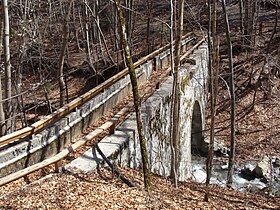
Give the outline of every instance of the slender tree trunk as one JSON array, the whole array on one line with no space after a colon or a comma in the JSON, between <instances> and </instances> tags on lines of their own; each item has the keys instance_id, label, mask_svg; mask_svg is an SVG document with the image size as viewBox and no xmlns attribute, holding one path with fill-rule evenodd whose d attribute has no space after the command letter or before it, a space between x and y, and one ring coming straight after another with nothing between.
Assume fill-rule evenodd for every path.
<instances>
[{"instance_id":1,"label":"slender tree trunk","mask_svg":"<svg viewBox=\"0 0 280 210\"><path fill-rule=\"evenodd\" d=\"M64 24L63 29L63 41L60 53L59 59L58 74L59 78L60 96L60 107L62 107L63 106L65 102L66 92L66 87L64 79L63 67L64 67L65 54L68 43L69 33L69 27L68 23L70 18L71 8L74 0L70 0L69 2L68 9Z\"/></svg>"},{"instance_id":2,"label":"slender tree trunk","mask_svg":"<svg viewBox=\"0 0 280 210\"><path fill-rule=\"evenodd\" d=\"M208 5L209 28L208 30L212 29L212 33L208 34L209 38L210 36L210 40L209 39L207 40L211 42L208 45L210 46L209 49L209 64L212 64L209 68L210 72L210 87L211 113L210 134L210 145L208 149L208 152L206 164L206 170L207 174L206 181L206 191L204 199L204 200L208 202L210 193L209 192L209 186L212 173L213 152L214 148L214 136L215 114L215 107L216 95L215 86L216 88L215 81L215 75L214 71L216 68L216 72L218 72L217 67L218 69L218 57L215 55L219 52L216 51L217 47L216 26L216 1L213 2L213 18L212 16L211 1L209 0ZM213 38L213 44L212 46L211 39L212 36ZM212 20L212 25L211 22L211 18Z\"/></svg>"},{"instance_id":3,"label":"slender tree trunk","mask_svg":"<svg viewBox=\"0 0 280 210\"><path fill-rule=\"evenodd\" d=\"M6 131L5 126L5 116L3 106L3 104L2 99L3 101L2 94L2 86L1 77L1 73L0 76L0 137L4 135L5 135Z\"/></svg>"},{"instance_id":4,"label":"slender tree trunk","mask_svg":"<svg viewBox=\"0 0 280 210\"><path fill-rule=\"evenodd\" d=\"M126 21L127 36L128 44L131 45L132 35L132 29L133 17L132 19L133 13L132 14L133 6L133 0L125 0L125 5L127 9L128 7L128 9L126 13L127 23Z\"/></svg>"},{"instance_id":5,"label":"slender tree trunk","mask_svg":"<svg viewBox=\"0 0 280 210\"><path fill-rule=\"evenodd\" d=\"M6 124L5 121L5 116L3 104L2 100L3 100L2 84L2 80L1 75L0 73L0 137L4 135L5 135L6 131L5 124ZM0 46L2 45L3 33L3 20L1 16L0 18ZM2 47L0 47L0 61L1 59L2 51Z\"/></svg>"},{"instance_id":6,"label":"slender tree trunk","mask_svg":"<svg viewBox=\"0 0 280 210\"><path fill-rule=\"evenodd\" d=\"M94 67L92 60L90 45L89 27L88 19L89 19L88 11L87 0L84 0L85 9L84 14L85 12L85 18L84 16L85 22L85 29L86 47L86 51L87 63L90 70L96 77L97 79L97 71ZM97 35L98 38L99 36L99 32L98 30L94 30ZM97 4L97 0L94 5L95 5L95 7L99 6L95 4ZM95 11L95 10L96 9L92 10Z\"/></svg>"},{"instance_id":7,"label":"slender tree trunk","mask_svg":"<svg viewBox=\"0 0 280 210\"><path fill-rule=\"evenodd\" d=\"M106 39L104 35L100 26L100 23L98 14L95 14L99 12L93 12L95 11L91 9L87 2L88 1L84 1L84 3L92 15L93 16L96 27L95 29L98 30L99 33L98 34L99 39L102 39L102 41L104 45L106 51L109 58L113 65L114 63L115 65L115 62L110 54L110 52L108 46L106 42ZM100 42L100 46L102 46L101 40L99 40ZM97 4L96 6L98 6ZM102 47L101 48L102 50ZM105 63L105 60L104 61Z\"/></svg>"},{"instance_id":8,"label":"slender tree trunk","mask_svg":"<svg viewBox=\"0 0 280 210\"><path fill-rule=\"evenodd\" d=\"M225 22L226 26L226 33L228 49L229 65L230 73L231 71L230 78L230 85L231 105L231 124L230 143L230 148L229 165L227 182L227 186L231 187L232 185L232 179L233 173L234 167L233 169L235 158L235 120L236 116L235 109L235 96L234 77L233 63L232 54L232 46L230 34L230 30L227 12L226 6L225 4L225 0L222 0L222 4L224 15Z\"/></svg>"},{"instance_id":9,"label":"slender tree trunk","mask_svg":"<svg viewBox=\"0 0 280 210\"><path fill-rule=\"evenodd\" d=\"M245 0L245 19L246 21L244 23L244 43L247 45L251 44L249 42L249 0Z\"/></svg>"},{"instance_id":10,"label":"slender tree trunk","mask_svg":"<svg viewBox=\"0 0 280 210\"><path fill-rule=\"evenodd\" d=\"M273 31L267 45L266 51L266 55L269 54L270 49L272 41L273 41L274 37L277 32L278 20L278 10L279 9L275 8L275 19Z\"/></svg>"},{"instance_id":11,"label":"slender tree trunk","mask_svg":"<svg viewBox=\"0 0 280 210\"><path fill-rule=\"evenodd\" d=\"M171 162L176 165L172 165L173 170L172 171L171 176L173 179L176 188L178 184L178 143L180 135L179 134L179 124L180 126L179 119L180 103L179 74L178 76L179 72L178 72L180 63L181 43L183 30L183 26L184 4L184 0L179 0L178 5L179 9L178 13L179 17L177 27L176 39L175 44L174 70L173 75L173 88L172 111L173 109L172 116L172 137L171 139L174 151L174 160L176 160Z\"/></svg>"},{"instance_id":12,"label":"slender tree trunk","mask_svg":"<svg viewBox=\"0 0 280 210\"><path fill-rule=\"evenodd\" d=\"M11 100L12 94L12 83L11 72L10 53L10 36L9 38L10 32L8 8L8 4L7 0L3 0L2 3L2 10L4 25L4 37L3 41L4 53L4 58L5 78L5 99L7 100L5 104L6 118L6 127L7 133L10 133L12 129L12 98Z\"/></svg>"},{"instance_id":13,"label":"slender tree trunk","mask_svg":"<svg viewBox=\"0 0 280 210\"><path fill-rule=\"evenodd\" d=\"M250 27L251 25L250 30L250 41L252 46L254 47L255 45L255 35L256 37L255 31L256 25L255 27L257 16L257 10L258 0L256 0L253 2L252 9L251 20Z\"/></svg>"},{"instance_id":14,"label":"slender tree trunk","mask_svg":"<svg viewBox=\"0 0 280 210\"><path fill-rule=\"evenodd\" d=\"M150 28L151 16L150 18L151 14L151 8L152 4L151 0L147 0L146 5L147 3L147 11L148 9L147 13L148 17L147 18L147 32L146 36L147 50L147 54L151 53L150 52Z\"/></svg>"},{"instance_id":15,"label":"slender tree trunk","mask_svg":"<svg viewBox=\"0 0 280 210\"><path fill-rule=\"evenodd\" d=\"M121 38L122 43L125 54L125 60L127 64L130 76L131 81L134 100L134 104L136 115L137 125L140 144L142 159L144 178L144 182L146 190L149 190L151 185L150 174L149 164L148 159L148 155L146 145L146 138L145 140L143 125L141 117L141 98L138 89L137 78L136 76L134 64L131 57L130 53L130 49L128 43L126 31L125 20L122 13L120 6L119 0L115 0L115 3L117 8L119 20L120 24Z\"/></svg>"},{"instance_id":16,"label":"slender tree trunk","mask_svg":"<svg viewBox=\"0 0 280 210\"><path fill-rule=\"evenodd\" d=\"M79 39L79 35L78 30L77 28L80 28L78 27L76 28L76 27L78 24L76 21L76 16L74 8L75 8L75 2L73 2L73 8L72 12L73 20L73 24L70 25L72 25L71 30L73 31L75 38L76 43L77 51L80 51L81 49Z\"/></svg>"},{"instance_id":17,"label":"slender tree trunk","mask_svg":"<svg viewBox=\"0 0 280 210\"><path fill-rule=\"evenodd\" d=\"M239 0L239 6L240 20L240 24L241 40L243 46L244 44L244 20L243 9L244 11L243 6L243 0Z\"/></svg>"},{"instance_id":18,"label":"slender tree trunk","mask_svg":"<svg viewBox=\"0 0 280 210\"><path fill-rule=\"evenodd\" d=\"M170 121L171 123L170 128L171 126L170 134L170 138L171 156L171 169L170 176L173 180L175 187L177 186L177 179L176 160L176 154L173 141L173 126L174 128L173 121L173 112L176 111L172 108L174 108L175 101L174 103L175 97L172 97L172 101L171 106L172 107L170 111ZM170 8L171 12L170 17L170 51L171 69L173 76L175 72L174 63L174 49L173 44L174 36L173 29L174 23L174 9L173 0L170 0ZM176 91L175 90L174 88L175 86L174 84L172 92ZM174 79L173 77L173 81L174 83Z\"/></svg>"}]
</instances>

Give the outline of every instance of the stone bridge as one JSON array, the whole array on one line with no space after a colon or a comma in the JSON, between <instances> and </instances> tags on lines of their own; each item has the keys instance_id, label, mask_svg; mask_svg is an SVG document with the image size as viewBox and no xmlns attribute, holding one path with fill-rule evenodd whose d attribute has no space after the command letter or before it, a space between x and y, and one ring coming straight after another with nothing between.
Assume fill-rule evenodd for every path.
<instances>
[{"instance_id":1,"label":"stone bridge","mask_svg":"<svg viewBox=\"0 0 280 210\"><path fill-rule=\"evenodd\" d=\"M54 156L67 152L71 152L72 147L66 147L75 138L94 122L99 119L115 105L131 93L129 74L121 72L109 80L59 110L51 116L47 116L46 119L32 125L7 137L0 137L0 186L15 179L6 177L19 177L23 174L27 174L41 167L37 164L44 163ZM179 144L179 180L184 180L190 177L191 153L201 150L203 138L207 92L207 78L208 74L207 63L207 46L202 39L197 45L198 39L190 36L184 38L182 45L183 52L192 52L181 65L179 73L180 77L180 114L179 129L180 133ZM152 172L165 176L170 175L171 152L169 140L170 136L170 111L172 91L172 78L171 76L144 102L142 114L147 142L150 163ZM135 115L132 113L118 126L113 134L108 136L98 143L99 147L108 158L116 161L120 164L135 168L141 167L141 158L136 125ZM152 72L167 67L170 62L170 49L165 47L136 62L138 80L140 84L148 80ZM80 157L71 162L66 168L76 167L82 170L91 170L103 160L93 147ZM28 169L34 166L34 170ZM25 172L20 173L23 169Z\"/></svg>"},{"instance_id":2,"label":"stone bridge","mask_svg":"<svg viewBox=\"0 0 280 210\"><path fill-rule=\"evenodd\" d=\"M207 99L207 80L208 76L207 57L207 45L202 45L189 57L192 61L192 64L186 63L182 65L179 72L180 82L180 101L179 140L179 164L178 177L179 181L183 181L191 177L191 153L203 153L207 149L203 143L204 139L203 133L205 121L205 111ZM171 167L170 126L170 117L172 90L173 80L171 76L143 103L142 110L142 116L149 157L150 166L152 172L166 177L170 175ZM137 130L136 117L134 113L118 126L114 134L108 136L98 144L101 151L110 159L115 161L122 166L128 166L132 168L141 168L141 156L140 147ZM103 158L97 153L96 148L92 148L79 158L73 161L68 167L74 167L84 171L88 171L97 166Z\"/></svg>"}]
</instances>

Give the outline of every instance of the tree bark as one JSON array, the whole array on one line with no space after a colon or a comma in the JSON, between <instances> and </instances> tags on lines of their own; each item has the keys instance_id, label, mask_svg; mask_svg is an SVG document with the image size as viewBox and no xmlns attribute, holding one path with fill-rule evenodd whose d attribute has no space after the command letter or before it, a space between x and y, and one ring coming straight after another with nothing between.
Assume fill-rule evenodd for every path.
<instances>
[{"instance_id":1,"label":"tree bark","mask_svg":"<svg viewBox=\"0 0 280 210\"><path fill-rule=\"evenodd\" d=\"M229 68L231 73L230 76L230 85L231 105L231 125L230 142L230 146L229 165L227 181L227 186L230 187L232 186L232 178L234 167L233 169L235 158L235 120L236 116L235 109L235 96L234 77L233 63L232 54L232 46L230 34L230 30L228 18L227 11L225 3L225 0L222 0L222 4L226 26L226 34L228 50L229 64Z\"/></svg>"},{"instance_id":2,"label":"tree bark","mask_svg":"<svg viewBox=\"0 0 280 210\"><path fill-rule=\"evenodd\" d=\"M243 0L239 0L239 6L240 20L240 24L241 40L243 46L244 44L244 20L243 9L244 11L243 6Z\"/></svg>"},{"instance_id":3,"label":"tree bark","mask_svg":"<svg viewBox=\"0 0 280 210\"><path fill-rule=\"evenodd\" d=\"M150 44L150 28L151 16L151 12L152 2L151 0L147 0L146 2L147 6L147 31L146 37L147 49L147 54L149 54L151 50L150 47L151 49Z\"/></svg>"},{"instance_id":4,"label":"tree bark","mask_svg":"<svg viewBox=\"0 0 280 210\"><path fill-rule=\"evenodd\" d=\"M172 97L172 100L170 114L170 121L171 125L170 136L171 156L171 169L170 176L173 180L175 187L177 186L177 179L176 160L176 154L173 141L173 126L174 128L173 121L173 112L176 111L172 108L174 108L175 101L175 97ZM171 12L170 17L170 51L171 69L173 76L175 71L174 64L174 49L173 45L174 35L173 31L174 21L174 9L173 0L171 0L170 3L170 8ZM175 87L174 82L174 77L173 80L173 94L175 90L174 87Z\"/></svg>"},{"instance_id":5,"label":"tree bark","mask_svg":"<svg viewBox=\"0 0 280 210\"><path fill-rule=\"evenodd\" d=\"M0 137L4 135L5 135L6 131L5 126L5 116L4 112L2 98L3 100L2 95L2 87L1 78L1 74L0 76Z\"/></svg>"},{"instance_id":6,"label":"tree bark","mask_svg":"<svg viewBox=\"0 0 280 210\"><path fill-rule=\"evenodd\" d=\"M173 163L171 168L173 169L171 175L173 179L176 188L178 184L178 157L178 143L180 135L179 133L180 117L179 119L180 103L179 74L178 76L179 72L178 72L180 64L181 43L183 31L183 26L184 4L184 0L179 0L178 5L178 13L179 17L178 20L176 37L175 46L174 68L173 77L173 86L172 113L172 137L171 139L173 147L174 153L174 160L171 162Z\"/></svg>"},{"instance_id":7,"label":"tree bark","mask_svg":"<svg viewBox=\"0 0 280 210\"><path fill-rule=\"evenodd\" d=\"M4 53L4 58L5 78L5 85L4 83L5 89L5 96L6 102L4 107L6 114L6 129L7 133L11 132L12 128L12 98L11 100L12 94L12 82L11 73L10 52L10 30L9 21L8 4L7 0L3 0L2 3L2 10L4 25L4 37L3 41Z\"/></svg>"},{"instance_id":8,"label":"tree bark","mask_svg":"<svg viewBox=\"0 0 280 210\"><path fill-rule=\"evenodd\" d=\"M212 32L208 33L208 41L211 43L208 43L209 53L209 59L210 81L210 87L211 113L210 134L210 144L208 149L208 153L206 163L206 171L207 175L206 180L206 191L205 195L204 200L208 202L210 194L209 191L209 186L212 173L213 149L214 151L214 135L215 113L215 106L216 92L214 86L215 88L215 76L214 71L217 67L216 59L218 60L216 53L217 53L215 49L217 48L216 43L217 43L216 38L216 1L213 2L213 19L212 16L211 1L209 0L208 5L209 9L208 7L209 29L207 30L212 30ZM212 46L211 39L213 36L213 44ZM212 25L211 22L211 18L212 20Z\"/></svg>"},{"instance_id":9,"label":"tree bark","mask_svg":"<svg viewBox=\"0 0 280 210\"><path fill-rule=\"evenodd\" d=\"M244 23L244 38L243 36L244 42L247 45L251 44L249 42L249 0L244 0L245 2L245 17L244 17L246 21Z\"/></svg>"},{"instance_id":10,"label":"tree bark","mask_svg":"<svg viewBox=\"0 0 280 210\"><path fill-rule=\"evenodd\" d=\"M90 45L89 27L89 25L88 20L89 22L88 5L87 0L84 0L85 9L84 13L85 25L85 29L86 47L86 54L88 67L91 73L95 75L97 80L97 73L98 73L96 69L95 69L93 64L91 52ZM99 32L98 30L94 30L95 34L96 32L96 37L100 38L99 34ZM98 2L96 1L94 5L96 6L94 7L98 7ZM97 21L97 24L99 24L99 20L95 20ZM98 81L95 82L98 84ZM96 9L92 10L95 11ZM94 15L96 15L95 13ZM100 47L101 49L101 46Z\"/></svg>"},{"instance_id":11,"label":"tree bark","mask_svg":"<svg viewBox=\"0 0 280 210\"><path fill-rule=\"evenodd\" d=\"M64 105L65 101L66 91L66 87L64 79L63 67L64 67L65 54L68 43L69 33L69 27L68 23L70 18L71 8L74 0L70 0L69 2L68 9L64 24L63 29L63 43L61 49L59 58L58 75L59 79L60 95L60 107L62 107Z\"/></svg>"},{"instance_id":12,"label":"tree bark","mask_svg":"<svg viewBox=\"0 0 280 210\"><path fill-rule=\"evenodd\" d=\"M0 137L4 135L5 135L6 131L5 126L5 116L3 104L2 100L3 100L2 84L1 73L0 75ZM0 45L2 45L3 33L3 26L2 17L0 17L1 18L0 27ZM2 54L2 49L0 46L0 59Z\"/></svg>"},{"instance_id":13,"label":"tree bark","mask_svg":"<svg viewBox=\"0 0 280 210\"><path fill-rule=\"evenodd\" d=\"M257 13L257 8L258 2L257 0L253 2L252 9L251 20L250 27L251 25L250 30L250 41L252 46L255 47L255 38L256 34L255 33L255 28L257 27L255 27L257 16L256 17Z\"/></svg>"},{"instance_id":14,"label":"tree bark","mask_svg":"<svg viewBox=\"0 0 280 210\"><path fill-rule=\"evenodd\" d=\"M124 20L123 14L121 10L119 0L115 0L116 8L117 8L120 25L121 36L121 40L125 55L125 60L128 68L131 81L134 100L134 104L136 115L137 125L140 144L142 159L144 178L144 183L146 190L149 190L151 186L150 175L150 171L148 159L148 155L146 145L146 140L144 134L143 125L141 117L141 98L138 90L137 77L135 71L134 63L133 62L130 53L130 49L128 43L126 31L125 18Z\"/></svg>"}]
</instances>

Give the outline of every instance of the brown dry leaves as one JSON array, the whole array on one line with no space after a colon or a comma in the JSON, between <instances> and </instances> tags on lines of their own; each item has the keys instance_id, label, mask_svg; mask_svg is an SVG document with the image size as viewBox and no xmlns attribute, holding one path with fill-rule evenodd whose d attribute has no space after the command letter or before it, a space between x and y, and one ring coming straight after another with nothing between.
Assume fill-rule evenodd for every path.
<instances>
[{"instance_id":1,"label":"brown dry leaves","mask_svg":"<svg viewBox=\"0 0 280 210\"><path fill-rule=\"evenodd\" d=\"M268 208L275 209L280 208L279 198L269 198L247 194L241 194L234 191L212 185L210 202L204 202L203 199L205 190L203 185L190 182L181 183L179 188L175 189L169 180L156 176L152 176L153 189L148 193L143 189L141 173L131 169L121 169L123 174L139 186L134 188L129 188L117 178L113 176L111 172L103 168L96 172L85 174L78 172L67 172L59 174L55 174L48 178L39 181L1 197L0 204L0 209L32 209L36 208L47 209L192 209L196 208L209 209L259 209Z\"/></svg>"},{"instance_id":2,"label":"brown dry leaves","mask_svg":"<svg viewBox=\"0 0 280 210\"><path fill-rule=\"evenodd\" d=\"M258 91L254 108L250 110L252 104L254 91L252 91L242 97L237 97L236 110L237 115L236 140L236 155L237 161L243 162L261 159L265 155L273 156L274 155L279 156L280 146L279 137L280 139L280 120L279 115L280 111L279 100L278 96L269 100L264 100L265 96L265 93ZM223 140L229 147L230 121L230 117L229 108L224 110L218 111L216 118L216 136L218 140ZM220 99L221 104L226 103L224 99ZM224 91L223 95L227 95L226 91Z\"/></svg>"}]
</instances>

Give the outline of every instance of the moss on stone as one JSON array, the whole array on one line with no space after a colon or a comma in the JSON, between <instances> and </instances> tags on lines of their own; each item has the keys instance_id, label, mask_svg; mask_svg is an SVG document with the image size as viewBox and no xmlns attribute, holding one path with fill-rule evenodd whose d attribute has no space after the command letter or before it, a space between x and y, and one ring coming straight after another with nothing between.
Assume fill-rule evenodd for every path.
<instances>
[{"instance_id":1,"label":"moss on stone","mask_svg":"<svg viewBox=\"0 0 280 210\"><path fill-rule=\"evenodd\" d=\"M183 91L183 93L186 87L187 85L188 87L189 82L190 78L189 80L189 75L188 74L184 77L186 78L183 78L182 82L181 80L181 91Z\"/></svg>"}]
</instances>

